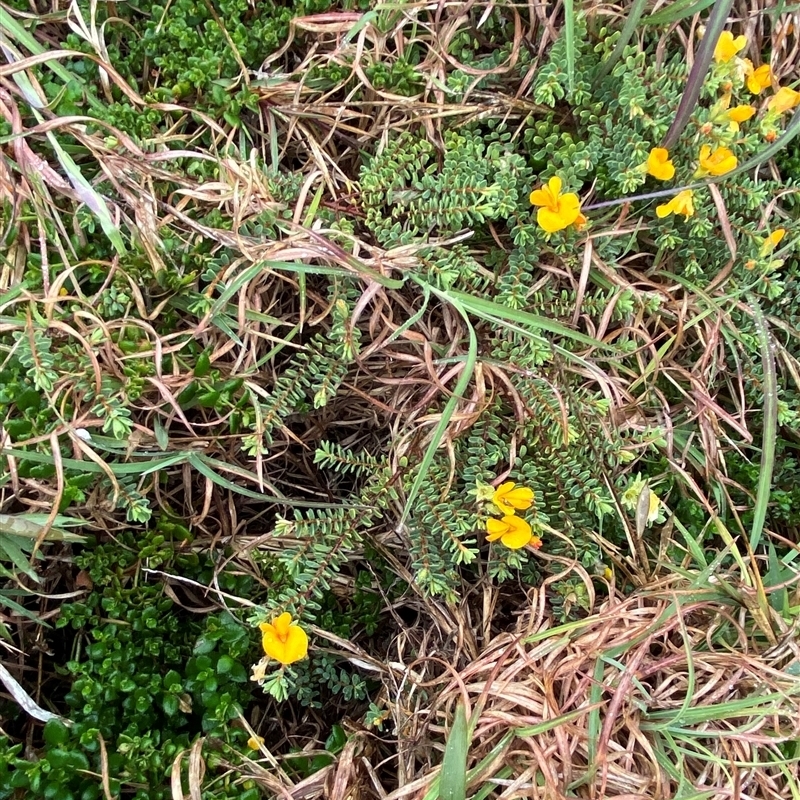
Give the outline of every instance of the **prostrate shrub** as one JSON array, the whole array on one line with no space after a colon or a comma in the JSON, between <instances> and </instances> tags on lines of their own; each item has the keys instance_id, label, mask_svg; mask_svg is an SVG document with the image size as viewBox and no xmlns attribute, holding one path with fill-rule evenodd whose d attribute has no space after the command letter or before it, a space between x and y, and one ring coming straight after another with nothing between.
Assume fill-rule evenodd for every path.
<instances>
[{"instance_id":1,"label":"prostrate shrub","mask_svg":"<svg viewBox=\"0 0 800 800\"><path fill-rule=\"evenodd\" d=\"M705 724L700 710L685 718L653 686L637 685L641 729L619 729L611 684L646 658L640 637L653 636L668 663L685 607L642 604L649 626L605 649L602 616L672 590L699 604L708 635L683 636L695 651L680 653L681 710L692 704L692 653L713 666L720 650L745 644L762 663L747 675L787 668L774 700L776 740L767 745L770 780L796 790L785 724L796 678L776 648L795 622L796 364L796 150L780 151L798 129L800 95L789 78L787 15L763 11L757 28L724 21L730 3L713 4L703 41L688 59L685 38L699 31L685 3L644 18L627 44L598 9L559 8L544 25L539 10L494 4L443 8L227 2L84 6L44 15L17 1L2 13L9 65L0 88L0 216L5 255L0 298L0 411L3 457L0 553L8 582L0 599L14 616L0 631L25 653L47 641L36 682L23 669L20 681L71 722L10 729L0 761L0 796L164 798L187 792L217 798L320 791L334 768L391 788L418 778L434 793L438 728L455 673L495 679L481 656L526 634L524 658L535 664L586 624L585 694L545 707L526 674L524 693L477 710L472 768L509 756L493 775L566 793L597 785L602 750L581 743L559 778L505 752L518 735L547 748L554 718L624 750L626 734L651 748L658 769L637 790L678 797L703 772L694 760L682 776L675 735L692 738L692 758L702 760L729 723L742 736L769 716L754 682L712 709L720 731L693 738L680 726ZM736 771L757 760L744 748L731 761ZM652 674L670 682L668 666L653 661ZM734 684L738 661L719 666ZM488 735L501 717L510 736ZM382 764L407 757L390 777Z\"/></svg>"}]
</instances>

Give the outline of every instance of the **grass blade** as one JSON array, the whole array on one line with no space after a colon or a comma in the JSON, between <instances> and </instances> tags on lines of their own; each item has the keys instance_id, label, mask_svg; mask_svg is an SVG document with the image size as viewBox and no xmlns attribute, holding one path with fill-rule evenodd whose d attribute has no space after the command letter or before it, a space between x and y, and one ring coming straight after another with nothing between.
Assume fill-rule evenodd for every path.
<instances>
[{"instance_id":1,"label":"grass blade","mask_svg":"<svg viewBox=\"0 0 800 800\"><path fill-rule=\"evenodd\" d=\"M442 298L451 302L455 302L466 311L482 318L492 317L501 320L506 320L549 332L581 343L593 348L614 349L610 345L574 330L552 319L508 307L498 303L454 290L444 292L437 292Z\"/></svg>"},{"instance_id":2,"label":"grass blade","mask_svg":"<svg viewBox=\"0 0 800 800\"><path fill-rule=\"evenodd\" d=\"M642 20L643 24L650 25L668 25L703 11L714 3L717 0L675 0L658 12L647 17Z\"/></svg>"},{"instance_id":3,"label":"grass blade","mask_svg":"<svg viewBox=\"0 0 800 800\"><path fill-rule=\"evenodd\" d=\"M762 537L770 494L774 467L777 432L777 381L774 357L769 331L763 313L755 299L751 297L750 302L761 347L762 363L764 375L764 416L762 440L761 466L749 546L755 551Z\"/></svg>"},{"instance_id":4,"label":"grass blade","mask_svg":"<svg viewBox=\"0 0 800 800\"><path fill-rule=\"evenodd\" d=\"M674 145L687 124L699 98L705 78L712 60L717 42L726 25L733 0L717 0L712 9L707 21L705 34L696 53L694 63L688 77L686 86L674 119L661 146L668 149Z\"/></svg>"},{"instance_id":5,"label":"grass blade","mask_svg":"<svg viewBox=\"0 0 800 800\"><path fill-rule=\"evenodd\" d=\"M459 702L455 714L453 726L448 737L443 758L440 782L440 800L465 800L466 792L466 768L469 745L469 732L465 709L463 703Z\"/></svg>"},{"instance_id":6,"label":"grass blade","mask_svg":"<svg viewBox=\"0 0 800 800\"><path fill-rule=\"evenodd\" d=\"M425 453L407 497L402 516L398 524L398 528L402 527L407 519L415 499L423 482L458 404L470 382L477 362L478 348L477 338L473 327L469 320L466 312L461 304L449 297L443 292L432 290L438 296L450 302L461 314L467 326L469 335L469 343L468 352L464 367L452 395L447 402Z\"/></svg>"}]
</instances>

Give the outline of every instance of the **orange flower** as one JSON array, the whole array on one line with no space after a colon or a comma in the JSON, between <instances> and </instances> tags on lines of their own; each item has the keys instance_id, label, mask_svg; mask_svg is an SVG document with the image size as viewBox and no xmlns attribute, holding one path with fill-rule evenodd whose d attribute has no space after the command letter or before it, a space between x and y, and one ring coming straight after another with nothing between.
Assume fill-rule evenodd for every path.
<instances>
[{"instance_id":1,"label":"orange flower","mask_svg":"<svg viewBox=\"0 0 800 800\"><path fill-rule=\"evenodd\" d=\"M725 174L736 168L738 161L736 157L728 147L720 147L712 152L710 145L702 145L699 155L699 167L695 173L695 177L703 177L707 175L720 176Z\"/></svg>"},{"instance_id":2,"label":"orange flower","mask_svg":"<svg viewBox=\"0 0 800 800\"><path fill-rule=\"evenodd\" d=\"M778 91L768 102L767 106L768 110L779 114L789 110L800 104L800 93L788 87L781 87Z\"/></svg>"},{"instance_id":3,"label":"orange flower","mask_svg":"<svg viewBox=\"0 0 800 800\"><path fill-rule=\"evenodd\" d=\"M541 540L533 534L530 524L520 517L509 515L499 519L491 517L486 520L487 534L487 540L493 542L498 540L509 549L519 549L529 544L536 548L541 547Z\"/></svg>"},{"instance_id":4,"label":"orange flower","mask_svg":"<svg viewBox=\"0 0 800 800\"><path fill-rule=\"evenodd\" d=\"M263 623L258 626L262 632L262 645L266 655L284 665L288 665L306 658L308 649L308 637L304 630L294 623L290 614L286 612L277 617L272 623Z\"/></svg>"},{"instance_id":5,"label":"orange flower","mask_svg":"<svg viewBox=\"0 0 800 800\"><path fill-rule=\"evenodd\" d=\"M656 147L650 151L646 164L647 173L659 180L669 180L673 178L675 173L675 168L673 163L669 158L668 149Z\"/></svg>"},{"instance_id":6,"label":"orange flower","mask_svg":"<svg viewBox=\"0 0 800 800\"><path fill-rule=\"evenodd\" d=\"M522 487L515 488L515 482L505 482L496 488L492 497L492 501L503 514L510 515L514 515L516 510L526 510L532 505L534 497L534 492L530 488Z\"/></svg>"},{"instance_id":7,"label":"orange flower","mask_svg":"<svg viewBox=\"0 0 800 800\"><path fill-rule=\"evenodd\" d=\"M745 36L741 35L734 38L733 34L729 31L723 31L716 45L714 52L714 58L716 62L721 63L729 62L734 56L746 46L747 40Z\"/></svg>"},{"instance_id":8,"label":"orange flower","mask_svg":"<svg viewBox=\"0 0 800 800\"><path fill-rule=\"evenodd\" d=\"M663 218L671 214L679 214L688 217L694 215L693 194L693 190L683 190L667 203L656 207L656 213L659 218Z\"/></svg>"},{"instance_id":9,"label":"orange flower","mask_svg":"<svg viewBox=\"0 0 800 800\"><path fill-rule=\"evenodd\" d=\"M538 206L537 217L538 224L549 234L566 228L574 224L585 224L585 220L580 211L580 199L576 193L561 193L562 181L557 175L549 179L547 185L530 193L530 201L533 206Z\"/></svg>"}]
</instances>

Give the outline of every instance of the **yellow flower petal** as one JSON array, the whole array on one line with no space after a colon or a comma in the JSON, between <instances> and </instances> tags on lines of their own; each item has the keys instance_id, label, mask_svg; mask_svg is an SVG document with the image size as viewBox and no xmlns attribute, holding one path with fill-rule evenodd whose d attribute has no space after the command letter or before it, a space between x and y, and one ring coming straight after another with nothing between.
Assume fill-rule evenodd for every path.
<instances>
[{"instance_id":1,"label":"yellow flower petal","mask_svg":"<svg viewBox=\"0 0 800 800\"><path fill-rule=\"evenodd\" d=\"M549 208L540 208L537 212L537 222L543 230L550 234L567 228L573 220L567 220L558 212L551 211Z\"/></svg>"},{"instance_id":2,"label":"yellow flower petal","mask_svg":"<svg viewBox=\"0 0 800 800\"><path fill-rule=\"evenodd\" d=\"M656 207L656 213L659 218L663 218L671 214L679 214L688 217L694 215L693 196L693 190L683 190L667 203Z\"/></svg>"},{"instance_id":3,"label":"yellow flower petal","mask_svg":"<svg viewBox=\"0 0 800 800\"><path fill-rule=\"evenodd\" d=\"M728 118L732 121L737 123L741 123L750 119L756 113L756 109L752 106L748 105L739 105L729 110L727 113Z\"/></svg>"},{"instance_id":4,"label":"yellow flower petal","mask_svg":"<svg viewBox=\"0 0 800 800\"><path fill-rule=\"evenodd\" d=\"M729 61L746 46L747 42L746 37L742 35L734 38L733 34L729 31L723 31L715 47L714 54L715 61L719 63L725 63Z\"/></svg>"},{"instance_id":5,"label":"yellow flower petal","mask_svg":"<svg viewBox=\"0 0 800 800\"><path fill-rule=\"evenodd\" d=\"M272 623L263 623L258 626L262 632L262 645L266 655L284 665L288 665L305 658L308 650L308 637L304 630L291 621L291 616L288 612L284 612Z\"/></svg>"},{"instance_id":6,"label":"yellow flower petal","mask_svg":"<svg viewBox=\"0 0 800 800\"><path fill-rule=\"evenodd\" d=\"M755 69L752 68L752 64L750 62L750 70L747 76L746 83L747 87L752 94L759 94L765 89L772 85L772 72L769 64L765 64Z\"/></svg>"},{"instance_id":7,"label":"yellow flower petal","mask_svg":"<svg viewBox=\"0 0 800 800\"><path fill-rule=\"evenodd\" d=\"M558 176L552 176L545 187L532 191L530 197L531 204L539 207L537 214L537 222L546 232L551 233L564 229L573 224L585 223L585 219L580 212L580 200L577 194L573 193L561 194L562 182Z\"/></svg>"},{"instance_id":8,"label":"yellow flower petal","mask_svg":"<svg viewBox=\"0 0 800 800\"><path fill-rule=\"evenodd\" d=\"M541 188L532 191L529 198L532 206L548 206L552 204L553 200L549 192L546 188Z\"/></svg>"},{"instance_id":9,"label":"yellow flower petal","mask_svg":"<svg viewBox=\"0 0 800 800\"><path fill-rule=\"evenodd\" d=\"M288 633L292 620L291 614L287 612L284 612L272 623L279 636L284 637L285 638Z\"/></svg>"},{"instance_id":10,"label":"yellow flower petal","mask_svg":"<svg viewBox=\"0 0 800 800\"><path fill-rule=\"evenodd\" d=\"M576 193L565 193L559 197L559 213L566 219L570 220L569 224L573 224L580 214L580 199Z\"/></svg>"},{"instance_id":11,"label":"yellow flower petal","mask_svg":"<svg viewBox=\"0 0 800 800\"><path fill-rule=\"evenodd\" d=\"M507 515L500 519L490 518L486 520L487 534L487 540L493 542L499 539L503 545L511 549L518 549L525 546L534 539L531 527L525 520L519 517Z\"/></svg>"},{"instance_id":12,"label":"yellow flower petal","mask_svg":"<svg viewBox=\"0 0 800 800\"><path fill-rule=\"evenodd\" d=\"M782 240L786 234L786 230L782 228L777 228L761 241L760 256L763 257L767 256Z\"/></svg>"},{"instance_id":13,"label":"yellow flower petal","mask_svg":"<svg viewBox=\"0 0 800 800\"><path fill-rule=\"evenodd\" d=\"M563 186L561 178L557 176L554 176L549 179L548 184L548 188L553 198L557 198L561 194L562 186Z\"/></svg>"},{"instance_id":14,"label":"yellow flower petal","mask_svg":"<svg viewBox=\"0 0 800 800\"><path fill-rule=\"evenodd\" d=\"M255 750L259 750L261 746L264 742L264 737L258 736L252 736L248 739L247 744L248 748Z\"/></svg>"},{"instance_id":15,"label":"yellow flower petal","mask_svg":"<svg viewBox=\"0 0 800 800\"><path fill-rule=\"evenodd\" d=\"M769 101L767 106L769 111L777 113L783 113L791 109L800 104L800 93L788 87L781 87L778 91Z\"/></svg>"},{"instance_id":16,"label":"yellow flower petal","mask_svg":"<svg viewBox=\"0 0 800 800\"><path fill-rule=\"evenodd\" d=\"M532 505L534 496L534 491L526 487L516 487L515 482L505 482L498 487L495 491L492 500L501 512L508 515L513 515L516 510L523 510L527 509Z\"/></svg>"},{"instance_id":17,"label":"yellow flower petal","mask_svg":"<svg viewBox=\"0 0 800 800\"><path fill-rule=\"evenodd\" d=\"M726 147L720 147L713 151L709 145L705 144L701 148L699 155L699 166L694 177L702 177L706 175L720 176L735 169L738 163L737 157Z\"/></svg>"},{"instance_id":18,"label":"yellow flower petal","mask_svg":"<svg viewBox=\"0 0 800 800\"><path fill-rule=\"evenodd\" d=\"M524 523L524 527L522 526L513 529L501 538L501 543L510 549L519 549L527 545L533 538L529 524L518 518L514 518Z\"/></svg>"},{"instance_id":19,"label":"yellow flower petal","mask_svg":"<svg viewBox=\"0 0 800 800\"><path fill-rule=\"evenodd\" d=\"M673 178L675 173L675 168L673 163L669 158L669 154L667 149L658 147L650 150L646 164L648 174L659 180L669 180Z\"/></svg>"},{"instance_id":20,"label":"yellow flower petal","mask_svg":"<svg viewBox=\"0 0 800 800\"><path fill-rule=\"evenodd\" d=\"M509 528L507 524L502 520L491 517L486 520L487 536L487 540L491 542L495 541L508 532Z\"/></svg>"}]
</instances>

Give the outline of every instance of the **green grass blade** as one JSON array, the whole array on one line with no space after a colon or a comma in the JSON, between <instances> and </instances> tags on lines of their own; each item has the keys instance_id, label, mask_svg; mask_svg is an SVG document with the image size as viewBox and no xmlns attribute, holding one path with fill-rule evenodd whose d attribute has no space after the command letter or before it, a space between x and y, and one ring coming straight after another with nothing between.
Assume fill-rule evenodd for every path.
<instances>
[{"instance_id":1,"label":"green grass blade","mask_svg":"<svg viewBox=\"0 0 800 800\"><path fill-rule=\"evenodd\" d=\"M420 320L427 309L430 298L430 288L426 286L423 289L423 299L422 304L419 309L392 333L386 340L386 345L396 340L412 327Z\"/></svg>"},{"instance_id":2,"label":"green grass blade","mask_svg":"<svg viewBox=\"0 0 800 800\"><path fill-rule=\"evenodd\" d=\"M669 149L674 145L688 122L699 98L705 78L712 60L717 42L726 25L733 0L717 0L712 9L707 21L705 34L695 55L695 60L688 77L686 86L674 119L663 142L662 147Z\"/></svg>"},{"instance_id":3,"label":"green grass blade","mask_svg":"<svg viewBox=\"0 0 800 800\"><path fill-rule=\"evenodd\" d=\"M0 606L4 606L15 613L46 627L51 628L49 624L39 618L34 612L22 605L11 599L10 594L15 590L0 590ZM30 597L32 593L24 592L18 592L19 596Z\"/></svg>"},{"instance_id":4,"label":"green grass blade","mask_svg":"<svg viewBox=\"0 0 800 800\"><path fill-rule=\"evenodd\" d=\"M604 690L603 677L605 666L602 660L598 659L595 663L593 678L594 680L589 693L589 704L596 706L589 714L587 731L588 767L592 773L600 766L596 763L597 745L601 731L602 725L600 714L602 695Z\"/></svg>"},{"instance_id":5,"label":"green grass blade","mask_svg":"<svg viewBox=\"0 0 800 800\"><path fill-rule=\"evenodd\" d=\"M440 781L440 800L465 800L466 794L466 769L469 746L469 728L463 703L459 702L455 714L453 725L447 740L442 765Z\"/></svg>"},{"instance_id":6,"label":"green grass blade","mask_svg":"<svg viewBox=\"0 0 800 800\"><path fill-rule=\"evenodd\" d=\"M755 299L751 297L750 302L758 335L760 341L764 381L763 393L764 399L761 465L750 539L750 546L753 551L758 547L763 532L770 495L775 459L775 453L777 434L777 381L773 349L770 339L770 335L764 315Z\"/></svg>"},{"instance_id":7,"label":"green grass blade","mask_svg":"<svg viewBox=\"0 0 800 800\"><path fill-rule=\"evenodd\" d=\"M454 290L436 292L444 299L457 303L466 311L482 318L492 317L496 319L506 320L549 332L595 348L614 349L612 346L574 330L552 319L502 305L496 302Z\"/></svg>"},{"instance_id":8,"label":"green grass blade","mask_svg":"<svg viewBox=\"0 0 800 800\"><path fill-rule=\"evenodd\" d=\"M252 499L256 499L266 503L277 503L292 507L330 509L356 506L347 506L340 503L330 503L294 500L289 498L279 497L247 489L232 482L221 476L215 469L225 470L257 485L259 476L246 470L206 456L196 452L189 452L185 458L195 470L222 488Z\"/></svg>"},{"instance_id":9,"label":"green grass blade","mask_svg":"<svg viewBox=\"0 0 800 800\"><path fill-rule=\"evenodd\" d=\"M188 457L189 453L184 452L144 462L128 463L112 463L107 465L114 475L142 475L184 462ZM13 448L5 448L0 451L0 455L6 455L36 463L54 465L54 460L52 455ZM63 467L75 470L84 473L104 473L103 467L93 461L68 458L62 458L60 461Z\"/></svg>"},{"instance_id":10,"label":"green grass blade","mask_svg":"<svg viewBox=\"0 0 800 800\"><path fill-rule=\"evenodd\" d=\"M516 736L525 738L540 735L549 731L561 725L572 721L593 710L593 706L588 705L579 709L542 722L531 726L516 728L514 732Z\"/></svg>"},{"instance_id":11,"label":"green grass blade","mask_svg":"<svg viewBox=\"0 0 800 800\"><path fill-rule=\"evenodd\" d=\"M40 583L40 579L36 572L31 566L21 546L14 539L13 535L4 534L0 536L0 561L5 561L11 564L15 569L28 577L35 582Z\"/></svg>"},{"instance_id":12,"label":"green grass blade","mask_svg":"<svg viewBox=\"0 0 800 800\"><path fill-rule=\"evenodd\" d=\"M421 462L413 483L408 493L405 506L398 527L402 526L407 519L417 495L443 438L450 421L458 405L472 378L477 360L478 350L477 338L473 327L469 320L465 310L459 303L451 298L446 297L446 293L432 290L436 295L449 300L462 316L468 329L469 339L468 352L464 367L451 396L443 409L442 414Z\"/></svg>"},{"instance_id":13,"label":"green grass blade","mask_svg":"<svg viewBox=\"0 0 800 800\"><path fill-rule=\"evenodd\" d=\"M40 55L44 53L45 49L34 36L2 7L0 5L0 30L23 47L33 55ZM57 76L66 83L76 80L76 74L71 72L59 62L53 59L46 62L47 67ZM97 101L98 105L102 108L102 104Z\"/></svg>"},{"instance_id":14,"label":"green grass blade","mask_svg":"<svg viewBox=\"0 0 800 800\"><path fill-rule=\"evenodd\" d=\"M82 174L79 168L72 158L61 146L53 133L48 131L46 135L55 153L80 201L86 205L99 221L104 232L119 255L124 255L126 250L121 233L112 218L105 200L100 196ZM36 113L37 118L41 121L41 117Z\"/></svg>"},{"instance_id":15,"label":"green grass blade","mask_svg":"<svg viewBox=\"0 0 800 800\"><path fill-rule=\"evenodd\" d=\"M717 0L674 0L674 2L668 3L665 8L643 19L642 23L646 25L668 25L701 12L713 4Z\"/></svg>"}]
</instances>

